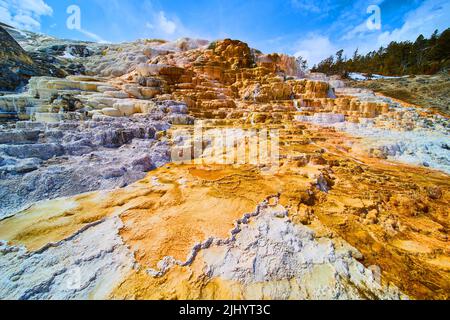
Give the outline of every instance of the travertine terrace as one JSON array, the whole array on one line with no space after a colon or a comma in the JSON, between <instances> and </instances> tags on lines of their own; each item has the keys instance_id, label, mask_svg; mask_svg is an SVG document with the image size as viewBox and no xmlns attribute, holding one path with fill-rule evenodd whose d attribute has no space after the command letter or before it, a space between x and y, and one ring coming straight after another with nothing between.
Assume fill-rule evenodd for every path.
<instances>
[{"instance_id":1,"label":"travertine terrace","mask_svg":"<svg viewBox=\"0 0 450 320\"><path fill-rule=\"evenodd\" d=\"M90 48L91 55L72 58L86 67L85 75L69 75L64 78L32 77L25 93L0 96L0 110L21 120L3 125L0 134L0 193L2 197L0 220L0 298L27 299L363 299L448 299L450 290L449 221L450 186L449 121L447 117L376 95L371 91L346 88L342 82L325 77L319 81L299 70L294 58L279 54L263 54L240 41L228 39L212 42L183 39L173 43L149 41L126 44L123 51L117 50L118 45ZM230 132L276 132L279 147L275 169L260 159L254 163L223 162L232 150L251 141L251 137L236 133L229 149L222 148L221 135ZM173 162L173 152L190 149L197 143L193 132L201 120L204 137L200 150L182 163ZM118 62L124 51L137 61L123 66ZM106 58L102 66L93 67L100 55ZM193 139L177 138L181 129Z\"/></svg>"}]
</instances>

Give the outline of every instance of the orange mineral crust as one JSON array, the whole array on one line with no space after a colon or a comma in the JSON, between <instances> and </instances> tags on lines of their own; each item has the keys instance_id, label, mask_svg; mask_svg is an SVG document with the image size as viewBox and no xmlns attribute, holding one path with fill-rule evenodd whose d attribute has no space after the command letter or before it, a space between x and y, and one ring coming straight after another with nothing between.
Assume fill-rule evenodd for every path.
<instances>
[{"instance_id":1,"label":"orange mineral crust","mask_svg":"<svg viewBox=\"0 0 450 320\"><path fill-rule=\"evenodd\" d=\"M201 255L197 256L192 265L175 267L161 277L154 277L146 273L147 268L158 269L158 263L166 256L185 262L195 245L211 238L224 239L228 237L236 221L245 214L253 212L256 206L269 196L278 195L279 205L283 206L293 223L307 226L323 237L343 239L363 254L357 258L367 267L374 265L380 266L383 280L394 284L411 298L448 298L449 271L448 260L448 222L449 183L448 176L439 172L366 157L356 157L344 149L332 147L352 139L343 135L309 127L302 138L317 141L312 145L284 145L281 154L304 151L310 162L300 164L298 160L283 160L279 171L271 175L262 174L254 166L169 164L152 172L144 179L123 189L89 194L38 204L0 223L0 237L16 245L22 244L31 250L65 239L74 232L96 220L116 215L124 222L119 233L125 244L133 253L137 266L112 294L117 298L236 298L248 289L237 281L210 278L201 272ZM321 191L314 185L317 181L310 172L316 172L325 178L330 187L328 192ZM293 141L300 135L282 136L281 141ZM234 287L239 287L235 294L230 293ZM323 151L317 156L318 149Z\"/></svg>"}]
</instances>

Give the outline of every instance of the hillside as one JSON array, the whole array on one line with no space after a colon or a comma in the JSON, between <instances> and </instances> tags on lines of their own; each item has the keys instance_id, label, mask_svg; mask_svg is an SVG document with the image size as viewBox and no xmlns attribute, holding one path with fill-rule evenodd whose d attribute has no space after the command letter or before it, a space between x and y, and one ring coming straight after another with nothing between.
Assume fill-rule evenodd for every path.
<instances>
[{"instance_id":1,"label":"hillside","mask_svg":"<svg viewBox=\"0 0 450 320\"><path fill-rule=\"evenodd\" d=\"M358 88L366 88L387 96L407 102L425 108L430 108L445 115L450 116L450 78L449 74L444 72L429 76L425 75L412 76L404 78L392 79L379 79L364 81L348 81L350 86Z\"/></svg>"}]
</instances>

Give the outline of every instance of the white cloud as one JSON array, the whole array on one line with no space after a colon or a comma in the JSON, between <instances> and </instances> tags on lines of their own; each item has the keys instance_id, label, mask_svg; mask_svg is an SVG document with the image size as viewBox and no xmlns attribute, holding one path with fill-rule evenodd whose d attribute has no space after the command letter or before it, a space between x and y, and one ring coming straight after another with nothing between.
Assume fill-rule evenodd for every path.
<instances>
[{"instance_id":1,"label":"white cloud","mask_svg":"<svg viewBox=\"0 0 450 320\"><path fill-rule=\"evenodd\" d=\"M310 13L317 15L326 16L334 10L341 5L339 1L329 0L317 0L313 1L309 0L290 0L291 6L299 12L302 12L307 14Z\"/></svg>"},{"instance_id":2,"label":"white cloud","mask_svg":"<svg viewBox=\"0 0 450 320\"><path fill-rule=\"evenodd\" d=\"M172 15L168 16L166 12L162 11L157 11L150 17L153 18L145 23L145 27L151 31L153 37L160 37L166 39L173 39L177 37L186 37L192 36L192 32L184 27L181 21L176 16Z\"/></svg>"},{"instance_id":3,"label":"white cloud","mask_svg":"<svg viewBox=\"0 0 450 320\"><path fill-rule=\"evenodd\" d=\"M84 35L92 39L96 42L101 43L107 43L109 42L103 39L103 38L98 35L94 33L89 31L82 28L81 29L77 29L77 31L81 32Z\"/></svg>"},{"instance_id":4,"label":"white cloud","mask_svg":"<svg viewBox=\"0 0 450 320\"><path fill-rule=\"evenodd\" d=\"M9 24L11 24L12 19L11 15L9 11L5 6L4 8L1 1L0 3L0 21Z\"/></svg>"},{"instance_id":5,"label":"white cloud","mask_svg":"<svg viewBox=\"0 0 450 320\"><path fill-rule=\"evenodd\" d=\"M291 0L291 3L294 8L306 11L315 13L319 13L321 10L321 9L318 4L317 5L314 1L302 0Z\"/></svg>"},{"instance_id":6,"label":"white cloud","mask_svg":"<svg viewBox=\"0 0 450 320\"><path fill-rule=\"evenodd\" d=\"M6 1L0 0L0 21L20 29L33 30L35 31L40 29L40 20L41 16L51 16L53 13L53 9L42 0L12 0Z\"/></svg>"},{"instance_id":7,"label":"white cloud","mask_svg":"<svg viewBox=\"0 0 450 320\"><path fill-rule=\"evenodd\" d=\"M156 21L157 21L157 25L159 30L165 33L170 35L174 34L177 29L177 25L176 22L171 20L167 19L164 11L160 11L158 14Z\"/></svg>"},{"instance_id":8,"label":"white cloud","mask_svg":"<svg viewBox=\"0 0 450 320\"><path fill-rule=\"evenodd\" d=\"M44 15L52 15L53 13L53 9L42 0L12 0L12 3L16 5L22 10L26 12L30 12L35 14L39 16Z\"/></svg>"},{"instance_id":9,"label":"white cloud","mask_svg":"<svg viewBox=\"0 0 450 320\"><path fill-rule=\"evenodd\" d=\"M367 25L367 21L365 21L360 24L352 29L342 36L341 40L351 40L358 36L363 36L372 31L368 29Z\"/></svg>"},{"instance_id":10,"label":"white cloud","mask_svg":"<svg viewBox=\"0 0 450 320\"><path fill-rule=\"evenodd\" d=\"M298 48L296 53L293 55L297 56L301 56L308 61L308 65L311 67L329 56L334 54L338 50L332 43L328 37L316 34L310 34L304 39L299 41L296 46Z\"/></svg>"},{"instance_id":11,"label":"white cloud","mask_svg":"<svg viewBox=\"0 0 450 320\"><path fill-rule=\"evenodd\" d=\"M405 16L403 25L402 26L391 31L385 31L378 36L378 45L386 46L392 41L398 41L415 40L422 33L425 37L430 36L437 28L441 31L449 27L450 7L450 2L446 0L427 0L416 9L410 12Z\"/></svg>"},{"instance_id":12,"label":"white cloud","mask_svg":"<svg viewBox=\"0 0 450 320\"><path fill-rule=\"evenodd\" d=\"M449 27L448 17L450 16L450 2L446 0L426 0L417 8L408 12L403 18L403 24L399 27L389 31L372 31L367 28L366 21L362 22L345 33L339 40L344 41L345 47L354 48L359 47L363 53L371 50L375 50L382 46L386 46L393 41L413 41L421 34L427 37L431 35L435 29L443 30Z\"/></svg>"},{"instance_id":13,"label":"white cloud","mask_svg":"<svg viewBox=\"0 0 450 320\"><path fill-rule=\"evenodd\" d=\"M14 16L14 21L22 27L21 29L32 30L36 30L40 28L40 23L29 15L17 14L19 15Z\"/></svg>"},{"instance_id":14,"label":"white cloud","mask_svg":"<svg viewBox=\"0 0 450 320\"><path fill-rule=\"evenodd\" d=\"M403 16L399 27L389 30L383 23L381 31L368 29L366 19L370 14L358 19L354 17L350 19L341 16L334 24L339 27L331 28L337 33L338 37L331 42L330 39L322 36L310 37L299 43L297 47L300 54L308 58L310 66L317 62L326 58L340 49L344 49L346 55L350 57L357 48L360 54L365 54L370 51L377 50L382 46L386 47L391 41L413 41L421 34L428 37L433 33L436 28L442 31L449 27L448 17L450 16L450 2L447 0L425 0L416 8L409 11ZM357 12L364 12L367 3L360 2ZM373 2L379 4L383 2L382 0L374 1ZM317 53L312 51L317 49Z\"/></svg>"},{"instance_id":15,"label":"white cloud","mask_svg":"<svg viewBox=\"0 0 450 320\"><path fill-rule=\"evenodd\" d=\"M175 20L171 20L166 17L166 13L163 11L159 11L158 13L153 16L153 21L149 22L146 22L145 26L149 29L154 31L158 34L167 35L174 35L179 28L179 26Z\"/></svg>"}]
</instances>

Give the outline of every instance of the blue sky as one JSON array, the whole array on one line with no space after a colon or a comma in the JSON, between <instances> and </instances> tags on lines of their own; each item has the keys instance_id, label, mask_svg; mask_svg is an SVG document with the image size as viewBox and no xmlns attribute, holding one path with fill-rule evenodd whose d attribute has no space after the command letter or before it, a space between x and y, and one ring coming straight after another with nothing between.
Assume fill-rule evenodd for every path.
<instances>
[{"instance_id":1,"label":"blue sky","mask_svg":"<svg viewBox=\"0 0 450 320\"><path fill-rule=\"evenodd\" d=\"M227 37L244 41L266 53L279 52L307 57L310 66L342 48L349 57L357 47L363 54L395 40L415 40L420 33L428 36L436 29L443 30L450 27L450 0L412 0L408 1L384 0L333 0L310 1L300 0L0 0L0 21L22 28L64 38L112 42L131 41L140 38L161 38L170 40L182 37L192 37L213 40ZM81 30L71 30L67 28L66 23L68 17L67 8L71 5L79 6L81 14ZM367 27L367 21L373 13L366 11L370 5L376 5L380 8L381 18L381 30L372 30Z\"/></svg>"}]
</instances>

